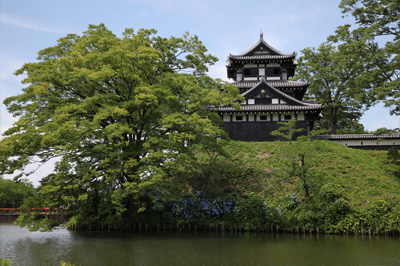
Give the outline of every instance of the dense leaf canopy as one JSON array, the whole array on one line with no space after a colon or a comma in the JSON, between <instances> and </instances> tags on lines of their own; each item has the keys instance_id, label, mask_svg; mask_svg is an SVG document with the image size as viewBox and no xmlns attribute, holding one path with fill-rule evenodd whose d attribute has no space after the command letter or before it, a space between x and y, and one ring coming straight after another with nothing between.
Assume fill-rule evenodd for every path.
<instances>
[{"instance_id":1,"label":"dense leaf canopy","mask_svg":"<svg viewBox=\"0 0 400 266\"><path fill-rule=\"evenodd\" d=\"M323 119L316 124L318 129L329 129L331 134L342 133L362 133L365 129L358 123L364 111L379 100L383 100L385 104L390 110L390 114L399 114L400 108L400 13L400 2L396 0L343 0L340 5L344 13L350 13L354 16L357 25L354 27L348 24L338 27L334 35L328 37L327 41L322 44L317 48L307 48L302 51L297 78L310 81L310 88L307 94L324 104Z\"/></svg>"},{"instance_id":2,"label":"dense leaf canopy","mask_svg":"<svg viewBox=\"0 0 400 266\"><path fill-rule=\"evenodd\" d=\"M42 164L53 158L58 158L55 172L43 179L41 193L47 195L47 205L70 207L70 211L76 210L94 212L96 216L101 205L106 214L128 211L136 212L140 206L136 200L148 189L164 182L166 172L180 154L188 152L192 144L218 146L216 138L225 136L218 115L207 110L206 106L223 104L238 106L239 95L235 87L222 85L205 75L208 66L218 59L206 53L206 49L198 38L185 33L182 38L163 38L155 35L156 30L140 30L136 33L131 29L126 29L121 39L101 24L97 26L91 25L82 35L70 34L58 40L58 45L39 51L38 62L26 64L15 73L27 75L23 82L27 85L22 94L5 99L9 111L20 119L4 133L5 137L0 143L0 169L2 173L12 173L16 170L22 170L28 165L34 163Z\"/></svg>"},{"instance_id":3,"label":"dense leaf canopy","mask_svg":"<svg viewBox=\"0 0 400 266\"><path fill-rule=\"evenodd\" d=\"M372 56L369 61L376 66L373 70L360 74L376 76L376 88L374 91L390 110L391 114L400 115L400 20L400 1L396 0L342 0L340 6L342 12L346 14L350 13L355 18L358 28L354 30L354 33L363 33L364 37L375 43L380 43L382 48L378 51L368 51ZM341 27L338 27L338 35L340 40L344 40L341 31Z\"/></svg>"}]
</instances>

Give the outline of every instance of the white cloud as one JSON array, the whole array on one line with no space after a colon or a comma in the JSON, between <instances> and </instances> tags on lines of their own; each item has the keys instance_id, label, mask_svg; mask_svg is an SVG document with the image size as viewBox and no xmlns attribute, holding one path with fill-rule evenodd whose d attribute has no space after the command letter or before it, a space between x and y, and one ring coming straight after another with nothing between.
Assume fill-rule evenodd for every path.
<instances>
[{"instance_id":1,"label":"white cloud","mask_svg":"<svg viewBox=\"0 0 400 266\"><path fill-rule=\"evenodd\" d=\"M2 52L0 52L0 79L2 80L17 81L19 84L23 77L21 76L15 76L14 73L16 70L22 67L25 61L19 58L17 58L9 56Z\"/></svg>"},{"instance_id":2,"label":"white cloud","mask_svg":"<svg viewBox=\"0 0 400 266\"><path fill-rule=\"evenodd\" d=\"M37 31L41 31L50 33L61 34L67 34L67 31L58 29L53 27L41 25L42 24L35 22L37 21L32 21L32 19L24 17L25 18L13 16L5 13L1 13L0 16L0 22L6 24L21 28Z\"/></svg>"},{"instance_id":3,"label":"white cloud","mask_svg":"<svg viewBox=\"0 0 400 266\"><path fill-rule=\"evenodd\" d=\"M228 81L227 74L227 70L224 62L219 61L217 64L210 67L209 68L208 75L213 78L215 79L218 78L223 80Z\"/></svg>"}]
</instances>

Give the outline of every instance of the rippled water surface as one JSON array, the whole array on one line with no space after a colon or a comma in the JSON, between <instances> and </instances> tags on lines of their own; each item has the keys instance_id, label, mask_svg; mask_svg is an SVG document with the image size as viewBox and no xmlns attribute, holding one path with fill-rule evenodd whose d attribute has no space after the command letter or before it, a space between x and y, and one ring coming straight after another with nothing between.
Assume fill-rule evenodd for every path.
<instances>
[{"instance_id":1,"label":"rippled water surface","mask_svg":"<svg viewBox=\"0 0 400 266\"><path fill-rule=\"evenodd\" d=\"M33 265L60 265L60 261L66 261L80 266L123 265L254 265L350 265L400 265L400 238L378 236L362 236L303 235L256 233L213 233L155 232L150 233L116 232L72 232L65 229L59 229L49 233L31 232L24 228L20 228L11 224L0 224L0 258L12 258L12 265L26 266Z\"/></svg>"}]
</instances>

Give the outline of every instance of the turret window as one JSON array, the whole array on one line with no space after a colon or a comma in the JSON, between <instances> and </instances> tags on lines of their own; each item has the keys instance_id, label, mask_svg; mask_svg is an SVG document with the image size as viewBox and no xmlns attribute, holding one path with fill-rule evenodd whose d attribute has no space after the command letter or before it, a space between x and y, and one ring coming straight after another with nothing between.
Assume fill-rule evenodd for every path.
<instances>
[{"instance_id":1,"label":"turret window","mask_svg":"<svg viewBox=\"0 0 400 266\"><path fill-rule=\"evenodd\" d=\"M258 76L259 72L258 68L244 68L244 76Z\"/></svg>"},{"instance_id":2,"label":"turret window","mask_svg":"<svg viewBox=\"0 0 400 266\"><path fill-rule=\"evenodd\" d=\"M272 68L266 68L266 76L270 77L274 77L282 75L281 74L281 69L279 68L275 68L276 67Z\"/></svg>"},{"instance_id":3,"label":"turret window","mask_svg":"<svg viewBox=\"0 0 400 266\"><path fill-rule=\"evenodd\" d=\"M291 120L292 116L290 115L284 115L284 120L287 121Z\"/></svg>"}]
</instances>

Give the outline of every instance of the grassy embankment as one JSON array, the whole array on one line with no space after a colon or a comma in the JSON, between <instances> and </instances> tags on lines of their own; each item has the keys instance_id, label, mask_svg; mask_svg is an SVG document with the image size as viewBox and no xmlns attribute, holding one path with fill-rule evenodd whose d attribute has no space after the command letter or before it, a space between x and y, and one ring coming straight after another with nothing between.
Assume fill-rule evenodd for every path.
<instances>
[{"instance_id":1,"label":"grassy embankment","mask_svg":"<svg viewBox=\"0 0 400 266\"><path fill-rule=\"evenodd\" d=\"M265 223L277 225L282 229L287 231L298 230L302 231L336 233L385 233L400 234L400 160L387 159L387 151L373 151L352 149L339 144L326 141L314 141L304 146L292 145L287 142L265 142L259 143L231 142L227 149L228 157L220 156L210 164L208 169L202 173L194 173L186 176L182 182L188 184L189 195L199 190L205 193L208 197L225 198L232 193L238 193L243 196L251 199L245 204L253 204L253 208L261 208L254 197L262 196L268 206L268 214L262 217L255 213L253 217L249 214L240 221L253 221L244 228L248 229L263 228ZM205 154L200 154L204 161L205 166L209 157ZM217 217L221 222L228 224L223 218ZM308 190L308 196L305 190L306 185Z\"/></svg>"}]
</instances>

